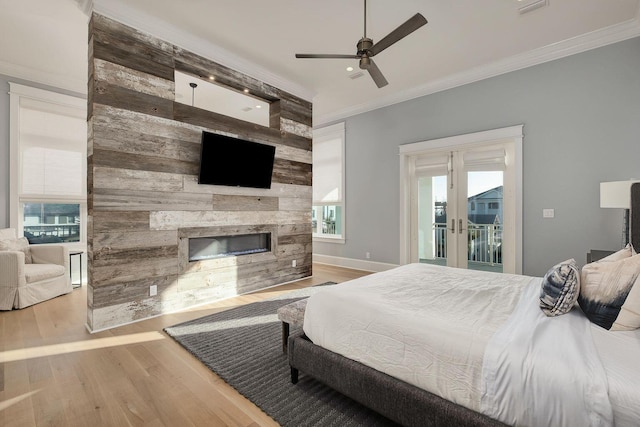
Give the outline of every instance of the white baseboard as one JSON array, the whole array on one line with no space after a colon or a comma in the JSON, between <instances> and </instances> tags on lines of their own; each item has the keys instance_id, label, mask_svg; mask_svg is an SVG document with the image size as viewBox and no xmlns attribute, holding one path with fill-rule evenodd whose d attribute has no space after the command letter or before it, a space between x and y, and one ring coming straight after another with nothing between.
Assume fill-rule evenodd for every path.
<instances>
[{"instance_id":1,"label":"white baseboard","mask_svg":"<svg viewBox=\"0 0 640 427\"><path fill-rule=\"evenodd\" d=\"M313 253L313 262L316 263L342 267L372 272L379 272L388 270L399 266L398 265L389 263L376 262L372 261L355 259L340 257L318 254Z\"/></svg>"}]
</instances>

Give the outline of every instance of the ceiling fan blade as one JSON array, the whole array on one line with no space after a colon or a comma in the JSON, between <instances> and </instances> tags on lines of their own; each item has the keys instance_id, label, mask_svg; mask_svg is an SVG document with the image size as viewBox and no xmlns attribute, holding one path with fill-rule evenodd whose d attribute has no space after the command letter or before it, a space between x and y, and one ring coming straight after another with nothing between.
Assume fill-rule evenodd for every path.
<instances>
[{"instance_id":1,"label":"ceiling fan blade","mask_svg":"<svg viewBox=\"0 0 640 427\"><path fill-rule=\"evenodd\" d=\"M297 58L308 58L341 59L359 59L360 57L356 55L340 54L295 54L296 59Z\"/></svg>"},{"instance_id":2,"label":"ceiling fan blade","mask_svg":"<svg viewBox=\"0 0 640 427\"><path fill-rule=\"evenodd\" d=\"M367 68L366 68L369 73L379 89L389 84L388 82L382 73L373 60L369 57L369 64Z\"/></svg>"},{"instance_id":3,"label":"ceiling fan blade","mask_svg":"<svg viewBox=\"0 0 640 427\"><path fill-rule=\"evenodd\" d=\"M369 50L369 56L373 56L379 53L423 26L428 22L424 16L417 12L416 14L398 27L374 45Z\"/></svg>"}]
</instances>

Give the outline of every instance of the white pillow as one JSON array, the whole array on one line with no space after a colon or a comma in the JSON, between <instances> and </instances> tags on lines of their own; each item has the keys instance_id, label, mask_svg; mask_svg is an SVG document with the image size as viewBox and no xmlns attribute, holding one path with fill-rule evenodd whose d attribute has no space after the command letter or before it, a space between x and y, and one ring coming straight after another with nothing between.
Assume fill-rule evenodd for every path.
<instances>
[{"instance_id":1,"label":"white pillow","mask_svg":"<svg viewBox=\"0 0 640 427\"><path fill-rule=\"evenodd\" d=\"M582 310L592 322L608 330L631 330L640 328L640 255L633 255L616 261L600 261L588 264L582 268L581 277L581 289L578 301Z\"/></svg>"},{"instance_id":2,"label":"white pillow","mask_svg":"<svg viewBox=\"0 0 640 427\"><path fill-rule=\"evenodd\" d=\"M626 247L612 254L597 261L598 262L609 262L618 261L632 256L636 254L631 245L628 243Z\"/></svg>"},{"instance_id":3,"label":"white pillow","mask_svg":"<svg viewBox=\"0 0 640 427\"><path fill-rule=\"evenodd\" d=\"M24 252L25 256L25 263L30 264L32 263L32 258L31 254L28 240L24 237L16 239L4 239L0 240L0 251L20 251Z\"/></svg>"}]
</instances>

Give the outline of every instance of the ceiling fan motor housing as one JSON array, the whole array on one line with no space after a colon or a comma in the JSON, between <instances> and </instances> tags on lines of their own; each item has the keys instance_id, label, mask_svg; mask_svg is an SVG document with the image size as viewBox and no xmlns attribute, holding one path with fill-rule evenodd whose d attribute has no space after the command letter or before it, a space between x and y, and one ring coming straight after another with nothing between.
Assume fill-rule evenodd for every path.
<instances>
[{"instance_id":1,"label":"ceiling fan motor housing","mask_svg":"<svg viewBox=\"0 0 640 427\"><path fill-rule=\"evenodd\" d=\"M359 67L361 69L368 69L371 63L369 50L373 45L372 39L368 38L362 38L357 44L357 50L358 48L357 54L360 58Z\"/></svg>"},{"instance_id":2,"label":"ceiling fan motor housing","mask_svg":"<svg viewBox=\"0 0 640 427\"><path fill-rule=\"evenodd\" d=\"M365 37L365 38L360 39L358 43L357 44L357 50L358 48L357 54L360 55L365 55L370 56L369 51L373 45L373 40Z\"/></svg>"}]
</instances>

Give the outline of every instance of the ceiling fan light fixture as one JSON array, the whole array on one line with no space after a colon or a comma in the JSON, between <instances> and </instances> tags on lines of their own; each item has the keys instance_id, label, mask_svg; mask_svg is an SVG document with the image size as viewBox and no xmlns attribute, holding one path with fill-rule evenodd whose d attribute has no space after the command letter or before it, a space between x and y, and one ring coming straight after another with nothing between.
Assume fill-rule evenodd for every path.
<instances>
[{"instance_id":1,"label":"ceiling fan light fixture","mask_svg":"<svg viewBox=\"0 0 640 427\"><path fill-rule=\"evenodd\" d=\"M371 61L369 57L365 55L361 57L359 64L360 69L364 69L365 70L369 68L371 64Z\"/></svg>"}]
</instances>

